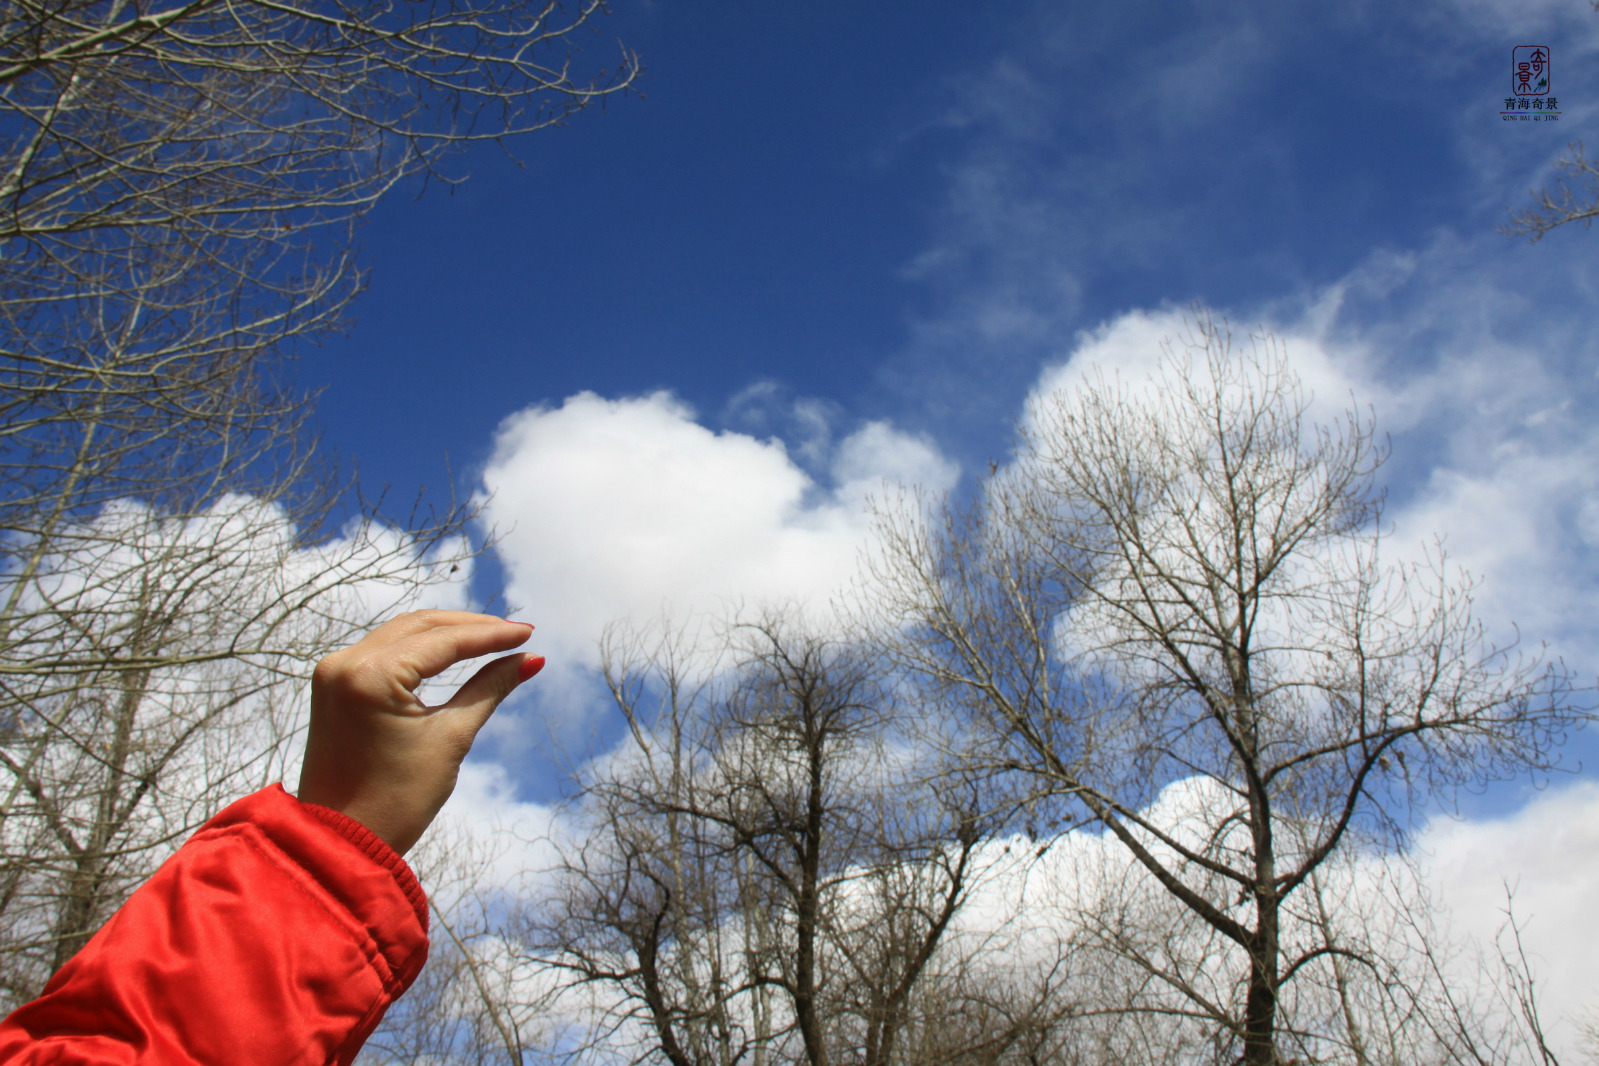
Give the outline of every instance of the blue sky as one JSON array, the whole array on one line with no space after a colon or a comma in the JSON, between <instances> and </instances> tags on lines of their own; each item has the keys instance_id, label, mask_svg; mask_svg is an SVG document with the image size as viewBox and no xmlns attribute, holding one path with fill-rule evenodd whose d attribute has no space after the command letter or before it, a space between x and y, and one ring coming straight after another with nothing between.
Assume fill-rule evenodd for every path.
<instances>
[{"instance_id":1,"label":"blue sky","mask_svg":"<svg viewBox=\"0 0 1599 1066\"><path fill-rule=\"evenodd\" d=\"M1091 363L1137 373L1195 299L1242 328L1272 328L1321 399L1369 401L1394 447L1388 477L1395 541L1418 546L1437 533L1479 582L1478 603L1493 633L1546 641L1593 683L1599 588L1598 235L1569 227L1534 245L1495 232L1599 115L1599 16L1582 0L1432 0L1408 4L909 2L780 4L616 0L582 60L612 65L618 38L641 55L643 97L623 98L513 146L524 168L491 149L459 161L472 177L452 194L395 195L375 212L361 236L372 279L351 334L303 354L302 383L326 388L320 408L327 443L400 501L454 479L458 495L494 491L488 517L509 531L498 564L478 568L474 595L503 594L538 630L552 667L496 716L464 781L479 805L517 808L554 792L543 746L552 732L578 750L594 728L594 643L604 619L744 595L826 595L863 535L862 500L882 476L959 489L1006 451L1028 392ZM1599 875L1598 797L1590 770L1537 799L1521 784L1473 803L1445 849L1453 871L1477 871L1479 924L1491 921L1501 874L1555 887L1529 905L1581 913L1570 871ZM1559 122L1502 122L1513 45L1548 45ZM1555 973L1584 973L1569 951Z\"/></svg>"},{"instance_id":2,"label":"blue sky","mask_svg":"<svg viewBox=\"0 0 1599 1066\"><path fill-rule=\"evenodd\" d=\"M642 55L646 99L623 99L514 146L524 170L489 148L460 164L472 177L453 193L389 199L362 234L372 278L354 331L306 359L305 380L330 386L322 407L331 440L379 484L439 483L446 449L466 479L502 415L586 389L614 397L668 387L714 423L733 394L762 379L838 404L844 418L892 417L967 458L1003 452L1016 405L1044 361L1063 357L1074 334L1129 310L1200 299L1241 316L1337 282L1381 250L1412 254L1445 237L1469 241L1481 267L1568 277L1582 234L1559 234L1538 249L1488 236L1564 142L1582 132L1581 44L1561 42L1556 89L1567 88L1562 123L1500 123L1514 20L1471 5L1344 5L1314 9L1276 4L1108 5L881 3L872 5L688 4L627 0L587 43L585 59L610 64L618 37ZM1586 35L1586 8L1573 4L1528 28ZM1395 362L1423 362L1432 351L1392 352Z\"/></svg>"},{"instance_id":3,"label":"blue sky","mask_svg":"<svg viewBox=\"0 0 1599 1066\"><path fill-rule=\"evenodd\" d=\"M1597 589L1599 518L1583 493L1595 441L1584 412L1595 396L1594 240L1576 228L1532 246L1495 232L1593 119L1599 17L1585 3L1448 0L1412 5L926 3L708 4L622 0L585 40L580 64L613 65L620 38L643 59L642 91L513 145L522 168L491 147L459 162L463 185L384 202L362 234L371 281L352 333L304 355L302 381L327 388L320 408L328 444L399 502L453 479L461 497L480 490L504 420L587 391L614 403L667 391L689 421L710 431L782 441L808 501L837 489L838 448L865 425L885 423L970 474L1005 456L1025 395L1094 333L1202 301L1246 330L1262 323L1341 368L1328 385L1374 405L1395 446L1387 476L1406 531L1446 534L1476 575L1508 592L1488 605L1568 654L1586 655L1596 628L1553 612L1528 575L1530 544L1566 599ZM1560 122L1502 122L1512 45L1534 39L1550 47ZM1491 536L1477 527L1503 518L1505 482L1531 491L1507 455L1538 469L1545 494L1514 503L1541 512L1535 524ZM499 464L527 492L529 514L496 515L501 523L556 522L536 501L548 468ZM478 598L499 592L505 575L494 565L478 568ZM510 603L560 621L513 580ZM1482 515L1464 502L1474 489L1500 494Z\"/></svg>"}]
</instances>

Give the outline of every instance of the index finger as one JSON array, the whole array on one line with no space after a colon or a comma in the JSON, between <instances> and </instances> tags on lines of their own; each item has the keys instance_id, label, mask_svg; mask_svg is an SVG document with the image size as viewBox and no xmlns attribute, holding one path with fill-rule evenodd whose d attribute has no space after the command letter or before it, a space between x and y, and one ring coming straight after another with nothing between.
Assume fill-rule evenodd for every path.
<instances>
[{"instance_id":1,"label":"index finger","mask_svg":"<svg viewBox=\"0 0 1599 1066\"><path fill-rule=\"evenodd\" d=\"M367 653L399 642L414 635L442 627L478 624L532 628L531 623L513 622L495 616L473 612L433 609L426 609L403 614L377 627L347 650L351 652Z\"/></svg>"},{"instance_id":2,"label":"index finger","mask_svg":"<svg viewBox=\"0 0 1599 1066\"><path fill-rule=\"evenodd\" d=\"M510 650L524 643L531 636L532 628L524 623L509 623L502 619L492 619L487 622L466 622L437 626L403 637L378 654L395 665L414 674L416 681L405 686L411 688L424 679L434 677L456 663L481 656Z\"/></svg>"}]
</instances>

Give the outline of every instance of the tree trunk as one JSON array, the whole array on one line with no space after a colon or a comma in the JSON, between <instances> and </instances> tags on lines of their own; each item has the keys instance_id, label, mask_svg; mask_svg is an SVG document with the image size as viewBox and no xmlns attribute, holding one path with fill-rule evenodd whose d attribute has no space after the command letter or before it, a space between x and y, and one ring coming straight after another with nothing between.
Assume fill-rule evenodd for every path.
<instances>
[{"instance_id":1,"label":"tree trunk","mask_svg":"<svg viewBox=\"0 0 1599 1066\"><path fill-rule=\"evenodd\" d=\"M796 1016L810 1066L827 1066L828 1058L818 1006L817 944L820 918L820 871L825 799L823 781L824 748L825 738L817 729L808 703L804 710L806 726L803 736L807 746L808 774L800 890L796 904L797 945L795 1003Z\"/></svg>"},{"instance_id":2,"label":"tree trunk","mask_svg":"<svg viewBox=\"0 0 1599 1066\"><path fill-rule=\"evenodd\" d=\"M1279 975L1279 936L1280 902L1274 893L1258 896L1259 918L1256 932L1250 947L1250 979L1245 1007L1244 1050L1241 1060L1242 1066L1278 1066L1279 1060L1275 1043L1275 1021Z\"/></svg>"},{"instance_id":3,"label":"tree trunk","mask_svg":"<svg viewBox=\"0 0 1599 1066\"><path fill-rule=\"evenodd\" d=\"M134 725L147 690L149 670L135 670L124 673L113 725L113 735L104 761L103 774L96 800L95 820L82 847L74 857L74 867L67 880L54 930L55 950L51 973L58 970L81 949L95 930L106 880L106 859L113 840L119 836L133 810L120 803L131 750ZM143 653L142 642L135 647L136 653ZM142 618L135 633L143 630Z\"/></svg>"}]
</instances>

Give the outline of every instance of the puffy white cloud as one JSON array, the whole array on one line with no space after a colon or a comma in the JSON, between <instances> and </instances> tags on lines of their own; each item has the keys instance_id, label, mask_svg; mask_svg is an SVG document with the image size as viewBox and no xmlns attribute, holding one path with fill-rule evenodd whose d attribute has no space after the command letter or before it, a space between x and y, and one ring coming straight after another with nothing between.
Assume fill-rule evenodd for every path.
<instances>
[{"instance_id":1,"label":"puffy white cloud","mask_svg":"<svg viewBox=\"0 0 1599 1066\"><path fill-rule=\"evenodd\" d=\"M1503 302L1471 262L1472 250L1443 239L1435 247L1401 260L1382 252L1334 286L1270 310L1263 324L1282 344L1310 399L1308 418L1322 424L1336 423L1351 406L1374 411L1378 433L1391 434L1392 457L1383 474L1390 487L1385 558L1395 562L1420 562L1435 538L1441 538L1453 565L1478 584L1477 612L1497 640L1545 641L1575 664L1591 663L1599 626L1588 607L1599 591L1599 427L1584 415L1599 398L1599 383L1576 362L1575 341L1559 323L1526 322L1513 302L1485 312ZM1067 359L1042 370L1032 396L1078 388L1090 373L1118 378L1134 399L1148 394L1165 345L1191 332L1186 310L1166 309L1132 311L1081 334ZM1374 321L1360 303L1362 292L1376 286L1416 284L1441 274L1455 277L1396 318ZM1431 359L1410 359L1418 334L1437 333ZM1235 348L1245 348L1256 325L1243 326L1235 314Z\"/></svg>"},{"instance_id":2,"label":"puffy white cloud","mask_svg":"<svg viewBox=\"0 0 1599 1066\"><path fill-rule=\"evenodd\" d=\"M859 515L870 497L881 492L885 485L919 486L935 494L954 488L960 471L930 440L901 432L885 421L868 422L840 443L833 463L834 497L838 504Z\"/></svg>"},{"instance_id":3,"label":"puffy white cloud","mask_svg":"<svg viewBox=\"0 0 1599 1066\"><path fill-rule=\"evenodd\" d=\"M534 407L512 416L501 425L484 476L486 517L503 535L499 548L508 577L507 598L539 625L541 648L573 665L597 666L599 639L606 624L619 618L650 619L665 610L679 618L720 611L737 602L794 601L823 604L851 578L868 531L864 500L888 481L917 481L937 492L952 487L959 471L931 444L882 422L868 423L838 443L832 454L832 488L820 485L791 459L782 441L711 430L696 422L692 410L667 393L617 400L583 392L556 408Z\"/></svg>"},{"instance_id":4,"label":"puffy white cloud","mask_svg":"<svg viewBox=\"0 0 1599 1066\"><path fill-rule=\"evenodd\" d=\"M1599 433L1576 450L1560 455L1518 446L1481 471L1436 469L1425 488L1398 511L1398 536L1416 540L1432 531L1441 534L1454 561L1482 582L1477 601L1480 614L1492 624L1500 640L1512 640L1511 621L1530 642L1550 641L1554 652L1591 665L1596 630L1592 607L1599 592L1598 550L1583 521L1584 508L1599 495Z\"/></svg>"},{"instance_id":5,"label":"puffy white cloud","mask_svg":"<svg viewBox=\"0 0 1599 1066\"><path fill-rule=\"evenodd\" d=\"M1192 310L1167 307L1155 310L1134 310L1079 334L1067 359L1044 369L1032 391L1034 398L1080 387L1087 377L1096 373L1121 384L1135 397L1154 388L1167 350L1182 356L1186 350L1184 338L1197 337ZM1334 422L1353 406L1381 402L1387 392L1371 379L1364 366L1362 353L1348 348L1334 350L1314 332L1313 311L1302 321L1269 331L1287 350L1292 370L1299 379L1308 402L1307 417L1320 424ZM1214 322L1231 335L1232 351L1241 357L1262 345L1259 324L1226 319L1225 312L1217 311Z\"/></svg>"}]
</instances>

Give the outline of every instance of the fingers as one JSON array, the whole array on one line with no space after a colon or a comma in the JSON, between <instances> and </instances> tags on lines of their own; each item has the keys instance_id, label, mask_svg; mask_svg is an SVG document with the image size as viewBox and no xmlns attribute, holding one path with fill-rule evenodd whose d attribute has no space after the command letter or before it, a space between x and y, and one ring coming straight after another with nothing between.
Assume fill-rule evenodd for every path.
<instances>
[{"instance_id":1,"label":"fingers","mask_svg":"<svg viewBox=\"0 0 1599 1066\"><path fill-rule=\"evenodd\" d=\"M318 671L346 674L353 670L373 682L382 677L408 691L414 691L421 681L439 674L457 662L513 648L527 640L533 629L530 623L512 622L492 616L470 612L430 610L407 613L377 628L356 644L326 658Z\"/></svg>"},{"instance_id":2,"label":"fingers","mask_svg":"<svg viewBox=\"0 0 1599 1066\"><path fill-rule=\"evenodd\" d=\"M459 662L509 650L528 641L533 626L470 612L426 611L401 616L373 631L362 641L321 661L313 678L313 701L320 690L325 700L355 699L354 705L409 716L429 716L438 711L452 711L445 717L455 721L448 729L462 745L455 758L463 757L476 733L500 702L520 683L543 666L543 657L511 655L484 666L445 705L429 708L417 702L414 693L424 679L434 677Z\"/></svg>"}]
</instances>

